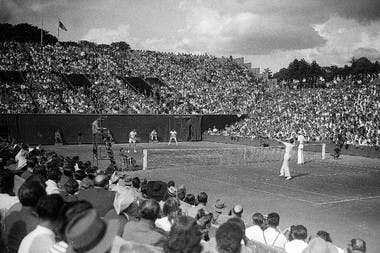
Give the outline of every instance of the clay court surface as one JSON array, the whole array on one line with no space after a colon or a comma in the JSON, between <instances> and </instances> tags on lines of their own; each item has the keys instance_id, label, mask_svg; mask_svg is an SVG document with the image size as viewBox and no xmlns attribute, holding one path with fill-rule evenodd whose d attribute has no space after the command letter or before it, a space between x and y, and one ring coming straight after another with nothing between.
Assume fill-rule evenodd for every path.
<instances>
[{"instance_id":1,"label":"clay court surface","mask_svg":"<svg viewBox=\"0 0 380 253\"><path fill-rule=\"evenodd\" d=\"M270 212L278 212L280 216L280 228L283 229L291 225L302 224L306 226L310 235L322 230L330 232L334 243L341 247L345 248L347 242L353 238L362 238L367 242L368 252L380 252L380 160L353 156L344 156L335 161L328 153L325 160L321 160L318 154L309 154L304 165L296 165L293 158L291 165L291 172L295 179L286 181L278 176L282 158L282 150L265 154L265 150L257 153L257 156L264 156L268 159L260 159L256 162L251 162L244 164L237 164L236 160L232 159L230 164L224 163L203 165L183 163L189 156L188 152L166 151L156 163L160 165L158 169L133 171L131 175L136 175L149 180L174 180L177 185L185 184L188 192L196 194L203 190L209 194L209 203L213 204L216 199L222 199L229 207L240 202L244 208L244 219L247 225L251 225L250 216L255 212L266 214ZM169 147L165 143L147 144L138 144L137 154L131 153L140 165L142 160L142 149L148 149L191 149L191 156L196 158L197 152L202 155L208 148L210 154L229 148L238 149L246 146L205 142L185 142L177 146L173 145ZM49 146L44 148L51 150L56 150L59 154L71 156L78 155L82 161L92 161L92 145L74 145L72 146ZM117 144L113 146L117 163L122 163L118 155L120 147L127 147L127 144ZM108 165L109 161L101 161L99 167L104 168Z\"/></svg>"}]
</instances>

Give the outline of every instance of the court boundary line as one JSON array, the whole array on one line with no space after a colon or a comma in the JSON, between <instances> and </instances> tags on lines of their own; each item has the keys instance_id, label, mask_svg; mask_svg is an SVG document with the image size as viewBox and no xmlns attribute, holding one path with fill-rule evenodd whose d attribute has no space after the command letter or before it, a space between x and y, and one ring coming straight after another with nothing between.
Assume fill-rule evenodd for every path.
<instances>
[{"instance_id":1,"label":"court boundary line","mask_svg":"<svg viewBox=\"0 0 380 253\"><path fill-rule=\"evenodd\" d=\"M281 197L286 197L284 198L292 199L297 201L304 202L315 205L319 203L320 202L316 202L299 198L294 197L285 195L283 194L275 193L263 190L251 188L227 182L222 180L205 178L200 176L195 175L190 173L186 173L181 171L177 171L177 172L186 176L192 176L200 179L206 181L225 184L233 186L237 188L244 189L249 191L265 193L266 194L273 195Z\"/></svg>"},{"instance_id":2,"label":"court boundary line","mask_svg":"<svg viewBox=\"0 0 380 253\"><path fill-rule=\"evenodd\" d=\"M320 205L335 204L343 203L347 202L360 201L364 200L380 198L380 195L376 195L378 196L373 196L363 197L348 199L344 199L335 201L331 201L316 203L316 205Z\"/></svg>"}]
</instances>

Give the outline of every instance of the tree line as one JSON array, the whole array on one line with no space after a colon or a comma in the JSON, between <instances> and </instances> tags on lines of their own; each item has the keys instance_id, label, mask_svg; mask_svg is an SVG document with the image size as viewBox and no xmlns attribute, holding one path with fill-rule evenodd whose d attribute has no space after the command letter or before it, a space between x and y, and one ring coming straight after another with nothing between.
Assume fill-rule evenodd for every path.
<instances>
[{"instance_id":1,"label":"tree line","mask_svg":"<svg viewBox=\"0 0 380 253\"><path fill-rule=\"evenodd\" d=\"M281 81L292 82L290 81L296 80L306 86L315 86L323 78L325 82L330 82L337 79L344 80L348 78L352 80L359 80L366 81L374 77L377 77L380 72L380 65L379 60L373 63L365 57L362 57L357 59L353 57L350 62L350 65L346 65L342 67L339 67L335 65L321 67L316 61L308 62L304 59L300 60L296 59L291 62L287 68L283 68L273 75L273 77Z\"/></svg>"}]
</instances>

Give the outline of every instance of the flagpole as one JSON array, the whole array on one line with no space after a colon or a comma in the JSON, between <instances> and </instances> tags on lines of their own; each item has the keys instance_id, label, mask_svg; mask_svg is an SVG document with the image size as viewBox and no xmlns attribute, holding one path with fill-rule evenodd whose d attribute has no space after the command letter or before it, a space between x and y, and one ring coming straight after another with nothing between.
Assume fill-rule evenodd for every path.
<instances>
[{"instance_id":1,"label":"flagpole","mask_svg":"<svg viewBox=\"0 0 380 253\"><path fill-rule=\"evenodd\" d=\"M43 17L41 17L41 36L40 43L42 47L43 45Z\"/></svg>"},{"instance_id":2,"label":"flagpole","mask_svg":"<svg viewBox=\"0 0 380 253\"><path fill-rule=\"evenodd\" d=\"M59 18L58 20L58 24L57 28L58 32L58 43L59 41Z\"/></svg>"}]
</instances>

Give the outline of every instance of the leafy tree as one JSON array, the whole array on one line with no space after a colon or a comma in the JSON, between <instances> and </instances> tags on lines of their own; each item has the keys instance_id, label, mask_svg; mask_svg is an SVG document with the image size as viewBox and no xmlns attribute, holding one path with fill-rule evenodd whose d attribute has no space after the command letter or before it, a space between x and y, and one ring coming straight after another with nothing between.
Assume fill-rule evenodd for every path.
<instances>
[{"instance_id":1,"label":"leafy tree","mask_svg":"<svg viewBox=\"0 0 380 253\"><path fill-rule=\"evenodd\" d=\"M41 29L35 26L30 25L25 23L14 25L9 24L5 23L6 24L0 24L0 41L14 41L23 43L27 42L32 43L40 43L41 37ZM58 41L56 37L52 35L46 30L42 30L43 36L43 40L44 44L54 44Z\"/></svg>"}]
</instances>

